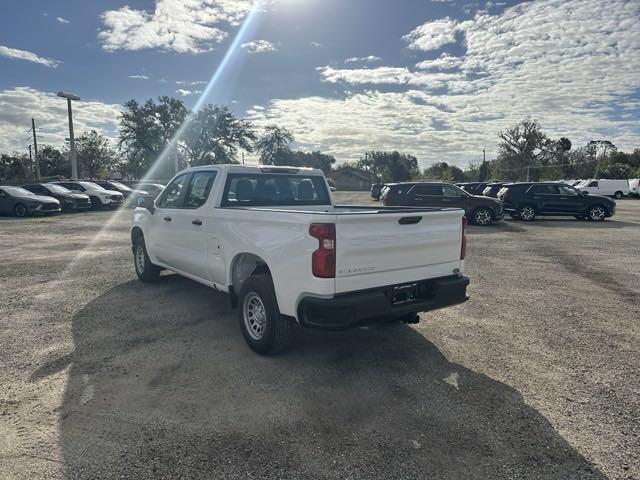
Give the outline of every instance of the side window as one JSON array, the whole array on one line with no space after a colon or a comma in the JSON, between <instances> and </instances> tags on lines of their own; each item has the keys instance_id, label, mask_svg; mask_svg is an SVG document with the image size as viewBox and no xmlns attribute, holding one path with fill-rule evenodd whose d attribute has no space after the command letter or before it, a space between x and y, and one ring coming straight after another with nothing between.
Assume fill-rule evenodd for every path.
<instances>
[{"instance_id":1,"label":"side window","mask_svg":"<svg viewBox=\"0 0 640 480\"><path fill-rule=\"evenodd\" d=\"M591 181L593 182L589 183L588 187L593 187L597 188L598 186L598 181Z\"/></svg>"},{"instance_id":2,"label":"side window","mask_svg":"<svg viewBox=\"0 0 640 480\"><path fill-rule=\"evenodd\" d=\"M188 174L186 174L178 177L171 182L166 188L158 199L157 206L161 208L179 208L180 206L181 195Z\"/></svg>"},{"instance_id":3,"label":"side window","mask_svg":"<svg viewBox=\"0 0 640 480\"><path fill-rule=\"evenodd\" d=\"M445 197L460 197L463 195L461 191L459 189L452 187L448 185L443 185L442 188Z\"/></svg>"},{"instance_id":4,"label":"side window","mask_svg":"<svg viewBox=\"0 0 640 480\"><path fill-rule=\"evenodd\" d=\"M184 208L194 209L203 205L207 199L216 176L216 172L201 172L193 173L189 185L187 193L185 197Z\"/></svg>"},{"instance_id":5,"label":"side window","mask_svg":"<svg viewBox=\"0 0 640 480\"><path fill-rule=\"evenodd\" d=\"M533 194L543 194L543 195L555 193L550 190L549 185L535 185L531 190Z\"/></svg>"},{"instance_id":6,"label":"side window","mask_svg":"<svg viewBox=\"0 0 640 480\"><path fill-rule=\"evenodd\" d=\"M574 189L564 185L558 187L561 194L566 195L576 196L578 194L577 193Z\"/></svg>"},{"instance_id":7,"label":"side window","mask_svg":"<svg viewBox=\"0 0 640 480\"><path fill-rule=\"evenodd\" d=\"M427 196L443 196L443 189L441 185L417 185L411 189L410 194L416 195Z\"/></svg>"}]
</instances>

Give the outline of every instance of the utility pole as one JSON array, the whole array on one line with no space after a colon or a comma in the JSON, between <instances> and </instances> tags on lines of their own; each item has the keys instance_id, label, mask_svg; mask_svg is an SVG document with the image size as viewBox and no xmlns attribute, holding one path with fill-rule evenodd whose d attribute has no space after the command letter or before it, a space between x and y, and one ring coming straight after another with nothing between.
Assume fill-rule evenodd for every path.
<instances>
[{"instance_id":1,"label":"utility pole","mask_svg":"<svg viewBox=\"0 0 640 480\"><path fill-rule=\"evenodd\" d=\"M486 160L486 149L483 148L482 153L483 151L483 164Z\"/></svg>"},{"instance_id":2,"label":"utility pole","mask_svg":"<svg viewBox=\"0 0 640 480\"><path fill-rule=\"evenodd\" d=\"M73 122L71 100L80 100L80 96L65 92L61 91L57 93L57 97L65 98L67 99L68 113L69 130L70 152L70 160L72 171L72 179L77 181L78 177L78 172L76 156L75 143L73 128Z\"/></svg>"},{"instance_id":3,"label":"utility pole","mask_svg":"<svg viewBox=\"0 0 640 480\"><path fill-rule=\"evenodd\" d=\"M35 164L35 172L36 180L39 181L40 177L40 167L39 165L38 150L36 134L35 121L32 117L32 122L33 144L34 148Z\"/></svg>"},{"instance_id":4,"label":"utility pole","mask_svg":"<svg viewBox=\"0 0 640 480\"><path fill-rule=\"evenodd\" d=\"M526 169L527 169L526 172L527 172L526 177L526 181L529 182L530 180L530 166L527 166Z\"/></svg>"},{"instance_id":5,"label":"utility pole","mask_svg":"<svg viewBox=\"0 0 640 480\"><path fill-rule=\"evenodd\" d=\"M30 166L30 170L32 174L33 172L33 167L32 150L32 145L28 145L29 152Z\"/></svg>"},{"instance_id":6,"label":"utility pole","mask_svg":"<svg viewBox=\"0 0 640 480\"><path fill-rule=\"evenodd\" d=\"M242 151L242 163L244 166L245 162L244 155L244 151Z\"/></svg>"}]
</instances>

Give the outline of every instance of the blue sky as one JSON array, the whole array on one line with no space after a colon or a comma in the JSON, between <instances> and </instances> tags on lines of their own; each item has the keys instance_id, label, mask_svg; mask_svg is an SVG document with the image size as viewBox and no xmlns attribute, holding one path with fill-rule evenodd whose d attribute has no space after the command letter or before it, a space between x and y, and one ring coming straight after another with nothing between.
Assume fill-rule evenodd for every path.
<instances>
[{"instance_id":1,"label":"blue sky","mask_svg":"<svg viewBox=\"0 0 640 480\"><path fill-rule=\"evenodd\" d=\"M252 19L217 81L202 101L228 104L238 115L252 119L259 128L275 122L294 130L300 148L328 151L341 160L355 160L368 149L397 149L416 155L423 166L442 159L461 166L479 158L484 147L492 157L500 130L528 117L539 120L550 136L568 136L577 147L594 138L607 138L626 150L640 147L640 82L640 1L542 0L522 3L478 0L266 0L257 8L252 0L44 1L7 1L0 22L0 150L24 150L31 115L37 119L42 143L62 144L66 135L65 103L51 93L64 88L83 98L76 106L77 130L99 128L112 137L117 135L118 108L128 99L142 100L160 95L180 96L190 108L196 104L247 18Z\"/></svg>"}]
</instances>

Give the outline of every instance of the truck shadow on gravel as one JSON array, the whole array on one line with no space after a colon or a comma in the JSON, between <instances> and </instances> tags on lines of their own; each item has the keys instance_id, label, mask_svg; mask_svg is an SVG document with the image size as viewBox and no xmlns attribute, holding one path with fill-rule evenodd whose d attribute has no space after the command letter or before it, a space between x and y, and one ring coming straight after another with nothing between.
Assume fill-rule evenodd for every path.
<instances>
[{"instance_id":1,"label":"truck shadow on gravel","mask_svg":"<svg viewBox=\"0 0 640 480\"><path fill-rule=\"evenodd\" d=\"M279 478L368 479L449 478L505 478L600 479L605 478L555 431L543 416L525 403L518 390L448 361L434 345L410 326L398 325L336 333L302 331L293 350L276 357L259 357L248 349L241 336L235 313L229 308L227 297L179 276L167 275L157 284L147 286L133 280L116 287L91 302L73 318L74 351L59 421L60 442L66 478ZM66 358L40 368L36 377L41 378L68 362Z\"/></svg>"}]
</instances>

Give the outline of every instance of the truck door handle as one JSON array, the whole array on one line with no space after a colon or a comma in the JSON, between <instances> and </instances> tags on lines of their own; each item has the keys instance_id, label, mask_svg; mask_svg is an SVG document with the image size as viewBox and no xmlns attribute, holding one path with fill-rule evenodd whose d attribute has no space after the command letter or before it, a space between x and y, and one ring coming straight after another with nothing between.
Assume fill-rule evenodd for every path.
<instances>
[{"instance_id":1,"label":"truck door handle","mask_svg":"<svg viewBox=\"0 0 640 480\"><path fill-rule=\"evenodd\" d=\"M172 220L171 217L167 216L163 218L164 221L169 222Z\"/></svg>"},{"instance_id":2,"label":"truck door handle","mask_svg":"<svg viewBox=\"0 0 640 480\"><path fill-rule=\"evenodd\" d=\"M411 224L415 224L419 223L422 219L422 216L418 216L414 217L403 217L398 220L398 223L402 225Z\"/></svg>"},{"instance_id":3,"label":"truck door handle","mask_svg":"<svg viewBox=\"0 0 640 480\"><path fill-rule=\"evenodd\" d=\"M192 224L195 225L200 226L202 225L202 221L198 219L196 219L192 221Z\"/></svg>"}]
</instances>

